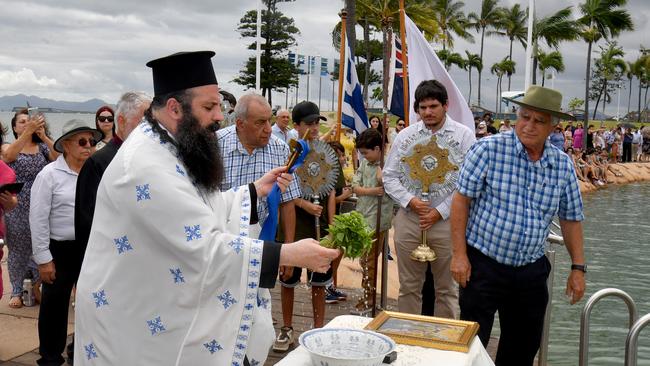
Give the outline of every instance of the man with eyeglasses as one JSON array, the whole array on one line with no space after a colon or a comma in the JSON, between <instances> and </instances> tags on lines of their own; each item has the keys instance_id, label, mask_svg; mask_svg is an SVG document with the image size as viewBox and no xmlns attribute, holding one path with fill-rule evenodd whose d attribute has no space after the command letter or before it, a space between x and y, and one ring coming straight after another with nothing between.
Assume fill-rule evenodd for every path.
<instances>
[{"instance_id":1,"label":"man with eyeglasses","mask_svg":"<svg viewBox=\"0 0 650 366\"><path fill-rule=\"evenodd\" d=\"M466 155L452 202L451 213L453 252L451 271L454 278L461 286L460 295L461 319L479 322L479 337L484 346L488 345L495 314L498 310L501 333L495 365L531 366L539 347L548 299L547 279L552 267L545 256L545 244L552 219L558 214L565 245L572 261L565 291L572 305L580 300L585 292L585 264L581 222L584 218L579 188L571 158L552 145L547 139L561 119L576 119L572 116L561 112L562 95L556 90L532 85L525 93L523 100L508 100L520 106L513 133L500 134L478 141Z\"/></svg>"},{"instance_id":2,"label":"man with eyeglasses","mask_svg":"<svg viewBox=\"0 0 650 366\"><path fill-rule=\"evenodd\" d=\"M263 96L255 94L248 94L241 97L235 109L235 124L217 132L217 136L223 161L225 176L219 187L223 191L243 185L260 178L269 171L286 164L290 153L288 145L271 133L271 107ZM284 234L287 242L293 242L295 226L295 212L293 200L301 196L298 180L294 179L286 191L282 195L280 209L280 215ZM257 238L268 214L266 201L260 201L258 205L258 224L251 226L251 236Z\"/></svg>"}]
</instances>

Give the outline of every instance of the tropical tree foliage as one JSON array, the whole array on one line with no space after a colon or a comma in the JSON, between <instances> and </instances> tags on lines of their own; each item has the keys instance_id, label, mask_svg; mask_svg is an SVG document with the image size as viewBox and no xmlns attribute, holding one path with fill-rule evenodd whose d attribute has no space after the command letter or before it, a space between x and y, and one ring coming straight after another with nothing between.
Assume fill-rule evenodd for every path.
<instances>
[{"instance_id":1,"label":"tropical tree foliage","mask_svg":"<svg viewBox=\"0 0 650 366\"><path fill-rule=\"evenodd\" d=\"M475 38L467 31L467 26L468 20L463 12L464 2L452 0L433 0L433 8L436 14L436 19L441 30L442 36L441 42L444 50L448 49L453 49L454 43L454 39L452 33L461 38L469 41L473 43Z\"/></svg>"},{"instance_id":2,"label":"tropical tree foliage","mask_svg":"<svg viewBox=\"0 0 650 366\"><path fill-rule=\"evenodd\" d=\"M481 6L481 10L479 14L473 12L468 15L468 26L472 27L481 32L480 58L483 62L484 41L486 33L489 35L497 34L496 32L503 27L503 8L498 6L499 0L482 0ZM481 78L482 70L478 69L479 76L478 85L478 105L481 106Z\"/></svg>"},{"instance_id":3,"label":"tropical tree foliage","mask_svg":"<svg viewBox=\"0 0 650 366\"><path fill-rule=\"evenodd\" d=\"M437 56L443 63L446 69L449 70L452 65L455 65L461 69L465 69L465 59L458 53L452 52L448 50L442 50L436 51Z\"/></svg>"},{"instance_id":4,"label":"tropical tree foliage","mask_svg":"<svg viewBox=\"0 0 650 366\"><path fill-rule=\"evenodd\" d=\"M578 21L581 28L580 35L584 41L588 44L587 57L585 92L585 104L584 125L588 126L589 98L589 90L591 71L591 53L593 44L602 38L608 40L619 35L622 31L629 30L633 30L634 27L629 12L623 8L626 4L628 0L587 0L579 6L579 11L581 15ZM584 143L586 147L587 134L584 135L585 140Z\"/></svg>"},{"instance_id":5,"label":"tropical tree foliage","mask_svg":"<svg viewBox=\"0 0 650 366\"><path fill-rule=\"evenodd\" d=\"M533 78L532 83L536 85L536 74L538 66L539 40L543 40L547 46L557 50L561 42L568 41L572 41L577 39L579 35L579 29L577 24L572 18L571 11L572 7L566 7L546 17L539 19L535 18L533 24L532 38L533 40Z\"/></svg>"},{"instance_id":6,"label":"tropical tree foliage","mask_svg":"<svg viewBox=\"0 0 650 366\"><path fill-rule=\"evenodd\" d=\"M548 54L540 51L537 56L538 60L538 66L540 70L542 79L542 86L545 86L546 72L547 69L552 69L559 73L565 71L562 54L558 51L553 51Z\"/></svg>"},{"instance_id":7,"label":"tropical tree foliage","mask_svg":"<svg viewBox=\"0 0 650 366\"><path fill-rule=\"evenodd\" d=\"M600 58L595 61L594 70L592 81L592 91L596 90L595 97L591 100L596 100L596 104L594 108L594 112L592 117L594 119L601 97L603 101L603 112L607 103L611 102L611 98L610 93L617 89L617 87L621 80L623 75L627 68L627 65L623 59L624 55L623 49L614 42L608 42L606 47L600 46ZM614 80L614 83L609 82Z\"/></svg>"},{"instance_id":8,"label":"tropical tree foliage","mask_svg":"<svg viewBox=\"0 0 650 366\"><path fill-rule=\"evenodd\" d=\"M524 49L526 48L528 27L527 28L528 10L522 10L520 4L516 4L509 8L505 8L503 11L503 31L498 33L505 36L510 40L509 53L509 57L512 61L513 42L518 40ZM508 90L511 90L511 74L508 77Z\"/></svg>"},{"instance_id":9,"label":"tropical tree foliage","mask_svg":"<svg viewBox=\"0 0 650 366\"><path fill-rule=\"evenodd\" d=\"M482 60L478 54L472 54L466 50L465 52L467 57L464 62L465 66L468 71L469 83L469 96L467 101L471 106L472 86L472 79L471 75L472 73L472 69L475 69L479 71L482 70L483 66Z\"/></svg>"},{"instance_id":10,"label":"tropical tree foliage","mask_svg":"<svg viewBox=\"0 0 650 366\"><path fill-rule=\"evenodd\" d=\"M495 113L500 113L501 100L502 82L504 75L510 75L514 73L516 64L514 61L510 60L508 56L507 56L499 62L495 63L490 69L491 73L497 76L496 101Z\"/></svg>"}]
</instances>

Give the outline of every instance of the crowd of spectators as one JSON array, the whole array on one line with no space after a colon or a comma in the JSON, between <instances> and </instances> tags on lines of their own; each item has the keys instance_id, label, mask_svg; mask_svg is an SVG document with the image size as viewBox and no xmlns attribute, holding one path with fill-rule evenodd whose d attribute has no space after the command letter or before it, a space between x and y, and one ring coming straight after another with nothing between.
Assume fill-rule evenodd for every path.
<instances>
[{"instance_id":1,"label":"crowd of spectators","mask_svg":"<svg viewBox=\"0 0 650 366\"><path fill-rule=\"evenodd\" d=\"M597 130L592 123L585 131L581 122L568 121L558 124L548 141L554 146L568 154L573 160L577 176L581 181L588 182L598 186L602 186L608 183L607 171L617 176L622 174L611 164L650 161L650 126L635 127L631 124L626 125L620 124L608 129L602 124ZM490 113L486 113L481 117L475 117L476 138L480 139L495 134L496 129ZM506 119L500 122L498 133L511 131L510 120Z\"/></svg>"}]
</instances>

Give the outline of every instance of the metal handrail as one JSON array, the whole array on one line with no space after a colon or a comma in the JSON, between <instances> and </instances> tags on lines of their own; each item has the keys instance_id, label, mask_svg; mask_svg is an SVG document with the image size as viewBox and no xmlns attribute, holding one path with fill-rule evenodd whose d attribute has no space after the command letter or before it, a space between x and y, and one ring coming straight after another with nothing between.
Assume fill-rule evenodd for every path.
<instances>
[{"instance_id":1,"label":"metal handrail","mask_svg":"<svg viewBox=\"0 0 650 366\"><path fill-rule=\"evenodd\" d=\"M629 315L629 327L632 328L637 318L637 309L634 300L625 292L619 289L611 288L607 288L598 291L591 296L586 303L583 309L581 317L579 354L579 366L586 366L588 362L589 334L590 316L594 306L598 302L603 298L612 296L621 298L627 304Z\"/></svg>"},{"instance_id":2,"label":"metal handrail","mask_svg":"<svg viewBox=\"0 0 650 366\"><path fill-rule=\"evenodd\" d=\"M646 315L637 320L631 328L629 332L626 340L625 359L625 366L636 366L637 364L638 341L638 337L640 333L650 322L650 314L646 314Z\"/></svg>"}]
</instances>

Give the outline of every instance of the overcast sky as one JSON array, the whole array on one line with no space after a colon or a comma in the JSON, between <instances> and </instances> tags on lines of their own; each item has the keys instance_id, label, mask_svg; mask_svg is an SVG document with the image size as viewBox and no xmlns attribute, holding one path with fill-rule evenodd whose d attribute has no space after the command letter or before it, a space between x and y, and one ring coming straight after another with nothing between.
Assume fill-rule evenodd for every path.
<instances>
[{"instance_id":1,"label":"overcast sky","mask_svg":"<svg viewBox=\"0 0 650 366\"><path fill-rule=\"evenodd\" d=\"M62 100L81 101L96 97L114 103L123 91L140 90L152 93L151 71L144 66L147 61L179 51L213 49L217 55L213 61L221 87L238 95L245 93L244 87L231 82L252 52L246 49L249 39L242 39L236 29L242 14L257 7L255 0L198 0L176 1L164 0L112 1L63 0L15 1L0 0L0 96L21 93ZM339 19L337 14L343 5L342 0L298 0L279 5L284 14L293 18L301 33L298 37L298 45L294 50L301 54L320 55L330 58L339 57L331 45L331 30ZM572 97L584 97L584 74L587 47L584 42L574 42L561 47L567 70L558 76L553 85L564 93L565 103ZM624 33L618 40L626 52L626 60L638 58L640 44L650 48L649 33L650 0L630 0L628 6L636 27L634 32ZM508 39L491 37L485 40L482 100L487 107L494 108L496 78L489 73L490 66L508 53ZM579 0L538 0L538 16L544 16L565 6L580 4ZM524 49L516 43L512 56L517 65L517 73L513 78L513 90L523 89ZM451 74L464 94L468 91L467 72L452 68ZM329 109L332 86L328 79L322 78L322 109ZM464 55L464 49L478 54L480 43L471 44L458 40L454 50ZM310 100L318 100L318 77L312 76ZM479 10L480 0L466 0L466 12ZM627 111L628 92L624 89L621 93L621 110L623 114ZM501 5L508 6L518 2L526 8L528 0L501 0ZM285 104L284 94L274 93L274 104ZM301 79L300 99L305 99L305 79ZM606 112L616 114L616 96ZM632 105L636 107L637 83L633 87ZM476 96L476 73L473 77L473 96Z\"/></svg>"}]
</instances>

